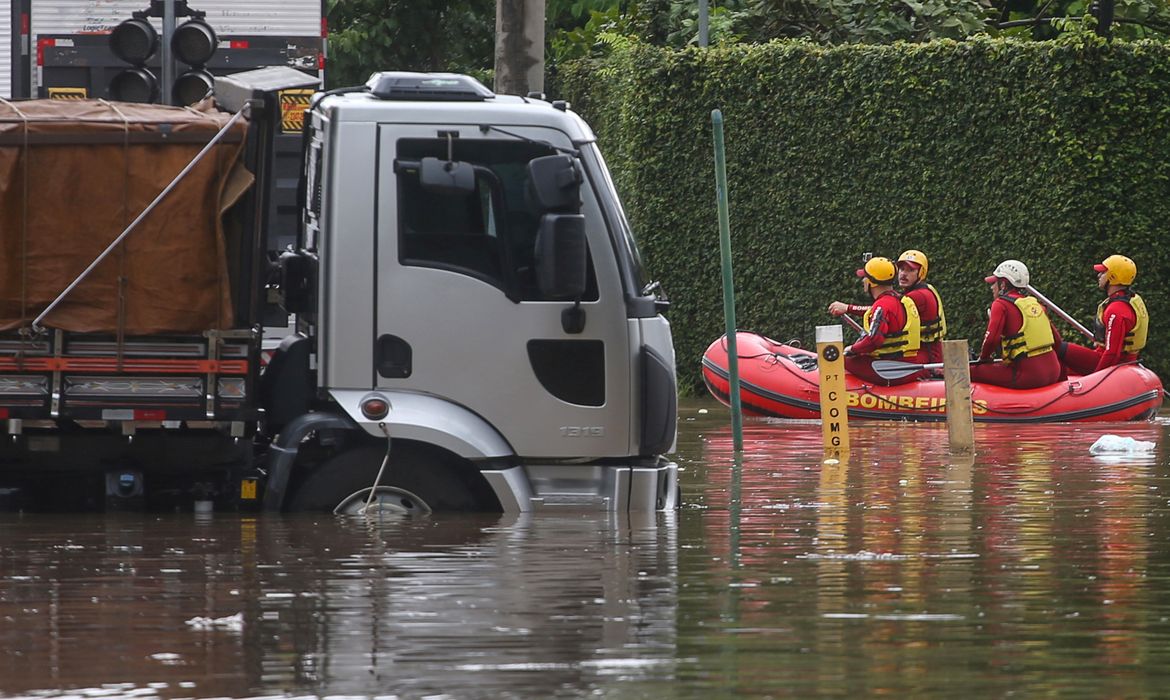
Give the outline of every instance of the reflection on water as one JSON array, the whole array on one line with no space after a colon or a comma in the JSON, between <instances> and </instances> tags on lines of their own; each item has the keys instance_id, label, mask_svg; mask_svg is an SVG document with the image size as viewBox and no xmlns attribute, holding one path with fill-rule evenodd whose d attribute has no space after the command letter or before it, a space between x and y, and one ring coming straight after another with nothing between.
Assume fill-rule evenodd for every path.
<instances>
[{"instance_id":1,"label":"reflection on water","mask_svg":"<svg viewBox=\"0 0 1170 700\"><path fill-rule=\"evenodd\" d=\"M945 425L854 423L850 461L824 466L817 423L748 421L743 455L734 455L723 409L706 402L684 404L679 440L685 506L676 514L630 519L570 511L512 519L490 515L369 523L310 517L0 516L0 695L180 697L303 695L482 697L627 697L996 696L1155 697L1165 694L1170 657L1170 492L1162 424L976 426L976 455L958 459L947 453ZM1091 458L1088 447L1106 431L1160 444L1153 454Z\"/></svg>"},{"instance_id":2,"label":"reflection on water","mask_svg":"<svg viewBox=\"0 0 1170 700\"><path fill-rule=\"evenodd\" d=\"M687 474L702 505L703 539L714 552L737 541L740 551L723 572L733 582L734 614L726 619L739 669L754 669L747 691L785 687L796 697L815 694L902 695L1072 694L1088 697L1157 695L1165 677L1169 609L1166 563L1170 542L1164 521L1170 505L1165 453L1090 458L1089 447L1104 432L1160 443L1164 424L1003 426L977 425L977 455L963 458L948 454L945 425L857 423L851 425L853 452L847 464L823 466L819 431L789 422L760 421L746 427L741 484L736 484L730 430L721 426L702 430L701 453ZM682 645L694 635L680 628ZM733 520L737 498L742 516Z\"/></svg>"}]
</instances>

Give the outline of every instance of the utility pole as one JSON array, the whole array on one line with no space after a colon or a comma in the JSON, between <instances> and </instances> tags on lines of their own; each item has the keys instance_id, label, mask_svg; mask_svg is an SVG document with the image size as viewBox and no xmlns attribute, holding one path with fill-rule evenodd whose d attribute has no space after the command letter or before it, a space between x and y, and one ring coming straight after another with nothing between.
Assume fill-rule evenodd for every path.
<instances>
[{"instance_id":1,"label":"utility pole","mask_svg":"<svg viewBox=\"0 0 1170 700\"><path fill-rule=\"evenodd\" d=\"M1115 11L1115 0L1096 0L1091 7L1096 10L1096 15L1098 21L1096 31L1098 35L1106 38L1110 38L1112 33L1112 25L1114 21Z\"/></svg>"},{"instance_id":2,"label":"utility pole","mask_svg":"<svg viewBox=\"0 0 1170 700\"><path fill-rule=\"evenodd\" d=\"M701 48L709 46L709 13L708 0L698 0L698 44Z\"/></svg>"},{"instance_id":3,"label":"utility pole","mask_svg":"<svg viewBox=\"0 0 1170 700\"><path fill-rule=\"evenodd\" d=\"M544 62L545 0L496 0L495 80L494 88L497 93L523 95L544 90Z\"/></svg>"}]
</instances>

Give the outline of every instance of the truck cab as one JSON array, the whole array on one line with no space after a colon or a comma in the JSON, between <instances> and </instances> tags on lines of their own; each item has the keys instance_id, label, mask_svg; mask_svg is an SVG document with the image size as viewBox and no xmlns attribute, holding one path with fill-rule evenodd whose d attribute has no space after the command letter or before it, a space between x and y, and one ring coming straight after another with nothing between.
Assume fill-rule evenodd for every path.
<instances>
[{"instance_id":1,"label":"truck cab","mask_svg":"<svg viewBox=\"0 0 1170 700\"><path fill-rule=\"evenodd\" d=\"M623 510L657 510L676 506L677 466L661 456L673 450L676 415L675 363L664 301L644 270L625 214L591 129L565 103L496 95L467 75L378 73L364 87L319 95L305 115L304 225L296 249L282 256L284 306L296 315L298 332L278 353L301 347L293 373L310 373L316 396L361 429L334 434L327 456L309 462L286 457L291 508L365 509L374 503L405 510L471 506L523 512L559 503ZM381 479L374 499L370 489L383 462L392 479Z\"/></svg>"}]
</instances>

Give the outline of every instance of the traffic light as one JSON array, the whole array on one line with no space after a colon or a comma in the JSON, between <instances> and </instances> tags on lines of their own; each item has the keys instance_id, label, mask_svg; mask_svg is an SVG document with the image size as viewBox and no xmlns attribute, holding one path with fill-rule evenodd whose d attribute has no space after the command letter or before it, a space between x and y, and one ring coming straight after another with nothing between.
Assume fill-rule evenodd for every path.
<instances>
[{"instance_id":1,"label":"traffic light","mask_svg":"<svg viewBox=\"0 0 1170 700\"><path fill-rule=\"evenodd\" d=\"M111 32L109 39L111 51L121 60L131 65L118 72L109 84L109 95L114 100L134 102L156 102L163 98L172 104L185 106L199 102L213 90L214 78L206 66L218 47L218 35L205 19L206 13L188 8L186 0L152 0L150 9L133 13L132 18L124 21ZM150 17L163 17L166 3L172 4L174 18L185 17L189 18L162 39L150 21ZM164 82L178 71L165 69L175 66L175 59L186 66L173 80L171 85L161 85L158 77L147 64L163 65ZM164 48L161 57L154 59L161 43Z\"/></svg>"},{"instance_id":2,"label":"traffic light","mask_svg":"<svg viewBox=\"0 0 1170 700\"><path fill-rule=\"evenodd\" d=\"M119 24L111 33L109 39L111 51L121 60L132 65L119 72L111 81L109 87L110 96L117 101L152 103L159 99L159 83L157 77L147 66L148 60L156 53L159 43L158 33L146 17L146 13L135 13L134 17Z\"/></svg>"},{"instance_id":3,"label":"traffic light","mask_svg":"<svg viewBox=\"0 0 1170 700\"><path fill-rule=\"evenodd\" d=\"M172 103L178 105L190 105L198 102L211 93L214 87L214 78L205 66L218 48L218 38L213 28L201 17L194 17L176 28L171 40L172 53L177 60L187 65L188 69L176 77L172 90Z\"/></svg>"}]
</instances>

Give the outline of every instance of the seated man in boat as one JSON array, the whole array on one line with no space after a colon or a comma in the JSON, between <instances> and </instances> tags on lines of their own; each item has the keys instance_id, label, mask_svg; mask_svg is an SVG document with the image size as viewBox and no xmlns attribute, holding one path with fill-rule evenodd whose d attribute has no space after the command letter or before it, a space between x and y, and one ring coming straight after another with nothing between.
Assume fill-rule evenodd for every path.
<instances>
[{"instance_id":1,"label":"seated man in boat","mask_svg":"<svg viewBox=\"0 0 1170 700\"><path fill-rule=\"evenodd\" d=\"M898 284L903 295L910 298L918 309L921 328L921 348L916 361L926 363L942 363L942 344L946 331L946 321L940 294L935 287L925 281L928 271L928 260L925 254L920 251L912 249L902 253L897 260Z\"/></svg>"},{"instance_id":2,"label":"seated man in boat","mask_svg":"<svg viewBox=\"0 0 1170 700\"><path fill-rule=\"evenodd\" d=\"M1048 317L1044 306L1028 292L1029 274L1027 267L1019 260L1004 260L985 281L991 284L995 296L989 311L989 320L979 356L979 360L988 361L998 348L1003 363L971 365L970 378L974 382L1021 389L1042 387L1059 381L1063 370L1055 348L1061 337Z\"/></svg>"},{"instance_id":3,"label":"seated man in boat","mask_svg":"<svg viewBox=\"0 0 1170 700\"><path fill-rule=\"evenodd\" d=\"M1138 361L1146 342L1148 327L1148 314L1143 299L1129 289L1136 277L1136 265L1130 258L1119 255L1111 255L1102 262L1093 266L1096 273L1098 285L1108 295L1098 306L1093 331L1097 347L1093 348L1067 342L1060 344L1059 353L1069 371L1082 375L1105 369L1123 363Z\"/></svg>"},{"instance_id":4,"label":"seated man in boat","mask_svg":"<svg viewBox=\"0 0 1170 700\"><path fill-rule=\"evenodd\" d=\"M863 313L864 335L846 350L845 365L846 371L869 383L885 386L907 383L921 378L925 373L917 372L895 379L887 379L878 375L872 368L873 361L879 359L887 360L916 359L920 346L920 328L917 307L908 297L903 297L894 290L896 271L895 264L886 257L870 258L856 273L862 280L863 290L873 301L869 307L851 305L836 301L830 304L829 311L834 317L848 313Z\"/></svg>"}]
</instances>

